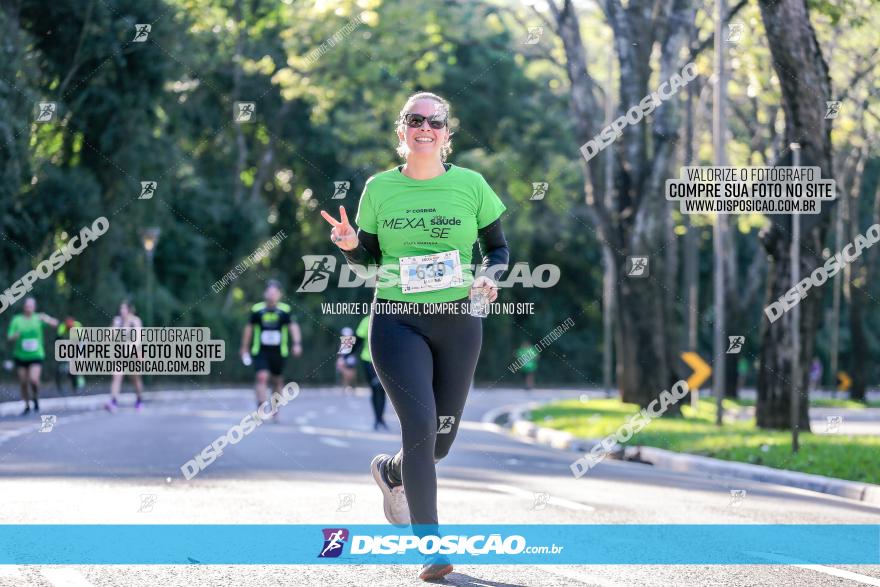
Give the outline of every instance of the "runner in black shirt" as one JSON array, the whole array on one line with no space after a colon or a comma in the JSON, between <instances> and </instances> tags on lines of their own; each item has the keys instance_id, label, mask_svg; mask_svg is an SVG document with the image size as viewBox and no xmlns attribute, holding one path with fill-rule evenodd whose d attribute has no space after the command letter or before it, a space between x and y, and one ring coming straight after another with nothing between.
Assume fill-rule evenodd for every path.
<instances>
[{"instance_id":1,"label":"runner in black shirt","mask_svg":"<svg viewBox=\"0 0 880 587\"><path fill-rule=\"evenodd\" d=\"M293 356L300 357L302 353L301 334L300 327L292 317L290 306L280 301L282 294L280 283L270 279L264 293L264 301L252 306L249 322L244 329L241 345L240 354L248 365L248 357L252 356L256 375L255 393L258 407L268 399L267 384L271 373L273 393L280 394L283 385L282 378L284 364L292 349Z\"/></svg>"}]
</instances>

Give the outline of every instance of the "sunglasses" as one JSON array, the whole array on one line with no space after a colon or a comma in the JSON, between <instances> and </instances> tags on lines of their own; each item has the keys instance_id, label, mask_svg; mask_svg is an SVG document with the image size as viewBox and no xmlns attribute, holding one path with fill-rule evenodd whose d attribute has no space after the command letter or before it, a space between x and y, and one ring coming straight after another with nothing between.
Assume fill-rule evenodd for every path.
<instances>
[{"instance_id":1,"label":"sunglasses","mask_svg":"<svg viewBox=\"0 0 880 587\"><path fill-rule=\"evenodd\" d=\"M421 114L411 113L404 114L403 121L411 128L421 128L425 120L428 120L429 125L432 129L437 130L444 128L447 123L447 118L427 117Z\"/></svg>"}]
</instances>

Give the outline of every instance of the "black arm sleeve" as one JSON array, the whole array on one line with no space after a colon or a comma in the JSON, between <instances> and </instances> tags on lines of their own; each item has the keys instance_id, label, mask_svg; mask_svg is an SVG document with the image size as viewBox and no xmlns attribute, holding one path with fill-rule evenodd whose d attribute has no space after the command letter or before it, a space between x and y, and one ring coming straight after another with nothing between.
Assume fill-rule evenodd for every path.
<instances>
[{"instance_id":1,"label":"black arm sleeve","mask_svg":"<svg viewBox=\"0 0 880 587\"><path fill-rule=\"evenodd\" d=\"M485 275L497 283L508 269L509 251L499 218L495 221L478 231L478 239L483 261L478 275Z\"/></svg>"},{"instance_id":2,"label":"black arm sleeve","mask_svg":"<svg viewBox=\"0 0 880 587\"><path fill-rule=\"evenodd\" d=\"M366 274L359 271L359 267L365 267L375 264L380 264L381 260L381 251L378 238L376 234L366 232L358 228L359 246L349 251L340 249L343 255L355 271L356 274L361 277L366 277Z\"/></svg>"}]
</instances>

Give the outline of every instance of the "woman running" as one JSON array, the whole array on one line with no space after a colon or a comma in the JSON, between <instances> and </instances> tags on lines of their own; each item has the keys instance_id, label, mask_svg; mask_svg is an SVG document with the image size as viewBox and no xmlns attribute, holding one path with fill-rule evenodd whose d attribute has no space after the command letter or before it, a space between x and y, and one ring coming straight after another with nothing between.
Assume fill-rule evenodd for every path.
<instances>
[{"instance_id":1,"label":"woman running","mask_svg":"<svg viewBox=\"0 0 880 587\"><path fill-rule=\"evenodd\" d=\"M136 329L138 332L138 341L140 338L140 330L142 327L142 320L136 315L134 306L129 301L122 301L119 307L119 314L113 318L112 327L117 328ZM120 394L123 377L123 373L113 373L111 381L111 400L104 406L109 412L114 413L118 407L118 398ZM135 406L136 410L140 411L142 407L142 395L143 387L141 375L135 373L130 375L134 384L136 395L136 401Z\"/></svg>"},{"instance_id":2,"label":"woman running","mask_svg":"<svg viewBox=\"0 0 880 587\"><path fill-rule=\"evenodd\" d=\"M339 221L323 210L321 215L332 225L331 238L352 266L380 264L393 283L380 278L371 315L369 342L375 368L401 423L402 447L396 455L376 455L371 465L372 474L383 494L385 514L390 523L400 526L411 524L417 536L438 535L436 462L447 455L456 434L476 367L482 340L482 319L469 313L468 295L492 302L497 296L497 282L507 265L509 253L499 219L506 207L479 173L444 162L451 151L448 102L433 93L421 92L408 97L397 121L398 153L406 163L375 175L366 182L355 221L359 228L355 233L342 206ZM418 576L425 581L441 578L453 570L446 556L428 556ZM473 245L478 240L484 260L475 280L471 265Z\"/></svg>"},{"instance_id":3,"label":"woman running","mask_svg":"<svg viewBox=\"0 0 880 587\"><path fill-rule=\"evenodd\" d=\"M347 346L343 344L337 354L336 371L339 375L345 395L354 393L354 387L356 379L357 356L353 345ZM346 326L341 329L341 339L355 339L355 333L351 327Z\"/></svg>"},{"instance_id":4,"label":"woman running","mask_svg":"<svg viewBox=\"0 0 880 587\"><path fill-rule=\"evenodd\" d=\"M21 415L25 416L31 412L29 400L33 403L33 412L39 412L39 405L38 401L42 364L45 358L45 350L43 332L43 328L46 324L56 327L59 321L43 313L36 313L36 299L28 296L24 301L22 313L14 316L8 328L7 335L8 340L14 344L13 357L21 389L21 397L25 404L25 408Z\"/></svg>"}]
</instances>

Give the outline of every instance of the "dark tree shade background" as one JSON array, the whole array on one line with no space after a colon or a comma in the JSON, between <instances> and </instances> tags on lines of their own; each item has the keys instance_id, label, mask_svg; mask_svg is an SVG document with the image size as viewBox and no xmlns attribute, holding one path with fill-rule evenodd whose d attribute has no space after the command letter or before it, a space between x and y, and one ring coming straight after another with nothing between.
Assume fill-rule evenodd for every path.
<instances>
[{"instance_id":1,"label":"dark tree shade background","mask_svg":"<svg viewBox=\"0 0 880 587\"><path fill-rule=\"evenodd\" d=\"M656 88L662 74L712 33L711 2L675 2L667 27L643 40L665 44L660 63L649 46L641 49L647 67L628 73L637 61L616 63L614 88L604 82L607 51L642 41L640 30L608 25L618 3L611 0L575 15L571 2L557 0L555 15L505 3L415 0L365 3L249 0L1 0L0 19L0 288L5 289L81 228L100 216L110 218L111 230L33 291L41 310L60 318L72 313L87 325L107 325L122 297L131 297L144 317L150 272L140 238L145 227L162 228L154 259L153 325L206 326L227 342L228 360L208 380L243 380L251 375L234 357L250 305L260 299L266 278L280 279L304 333L305 355L288 372L302 382L331 382L339 328L356 325L360 317L323 315L321 301L369 301L371 290L330 288L323 294L296 294L304 273L302 255L335 254L319 210L345 205L352 219L366 178L398 164L393 122L407 96L422 89L439 93L452 103L455 136L451 162L481 172L508 206L504 221L513 261L558 264L563 279L552 289L504 289L499 301L534 302L535 315L486 319L478 383L500 387L520 384L507 367L521 341L536 342L570 316L576 325L540 355L539 384L601 385L603 248L578 145L604 125L604 96ZM654 205L656 180L683 165L685 125L692 124L695 164L711 164L711 45L696 56L699 71L689 124L682 94L676 114L660 110L644 124L658 162L626 160L631 137L616 147L618 177L635 178L625 198L647 202L659 224L626 245L653 248L660 281L643 302L663 310L660 352L674 375L683 372L676 351L695 350L711 358L711 219L682 217L672 206ZM848 102L833 134L835 171L850 200L847 235L880 219L876 141L880 111L871 112L868 97L875 87L877 4L809 2L817 37L830 63L833 91L846 91ZM730 73L731 165L772 165L784 136L782 98L757 5L736 8L749 31ZM746 341L744 358L756 362L768 256L757 235L767 220L757 216L733 218L728 270L741 284L729 293L728 321L755 334ZM846 286L841 325L841 369L860 364L861 385L876 385L878 345L876 253L869 254L848 278L859 286ZM696 249L698 296L697 349L685 349L684 243ZM289 236L268 256L217 294L212 285L280 229ZM591 81L586 86L573 67L572 27L578 28ZM34 123L34 106L42 100L59 104L55 123ZM236 100L256 103L256 121L243 125L232 120ZM638 213L620 206L621 235L640 230ZM821 324L815 350L828 368L829 324ZM533 182L550 182L545 200L529 201ZM152 200L138 200L141 180L159 184ZM335 181L351 182L345 200L331 200ZM147 42L132 42L139 23L152 24ZM532 26L545 27L537 43L525 43ZM0 315L3 332L20 303ZM833 249L833 227L821 243ZM583 104L595 106L584 123ZM674 29L686 15L690 29ZM827 315L830 293L819 302ZM604 177L591 177L599 193Z\"/></svg>"}]
</instances>

